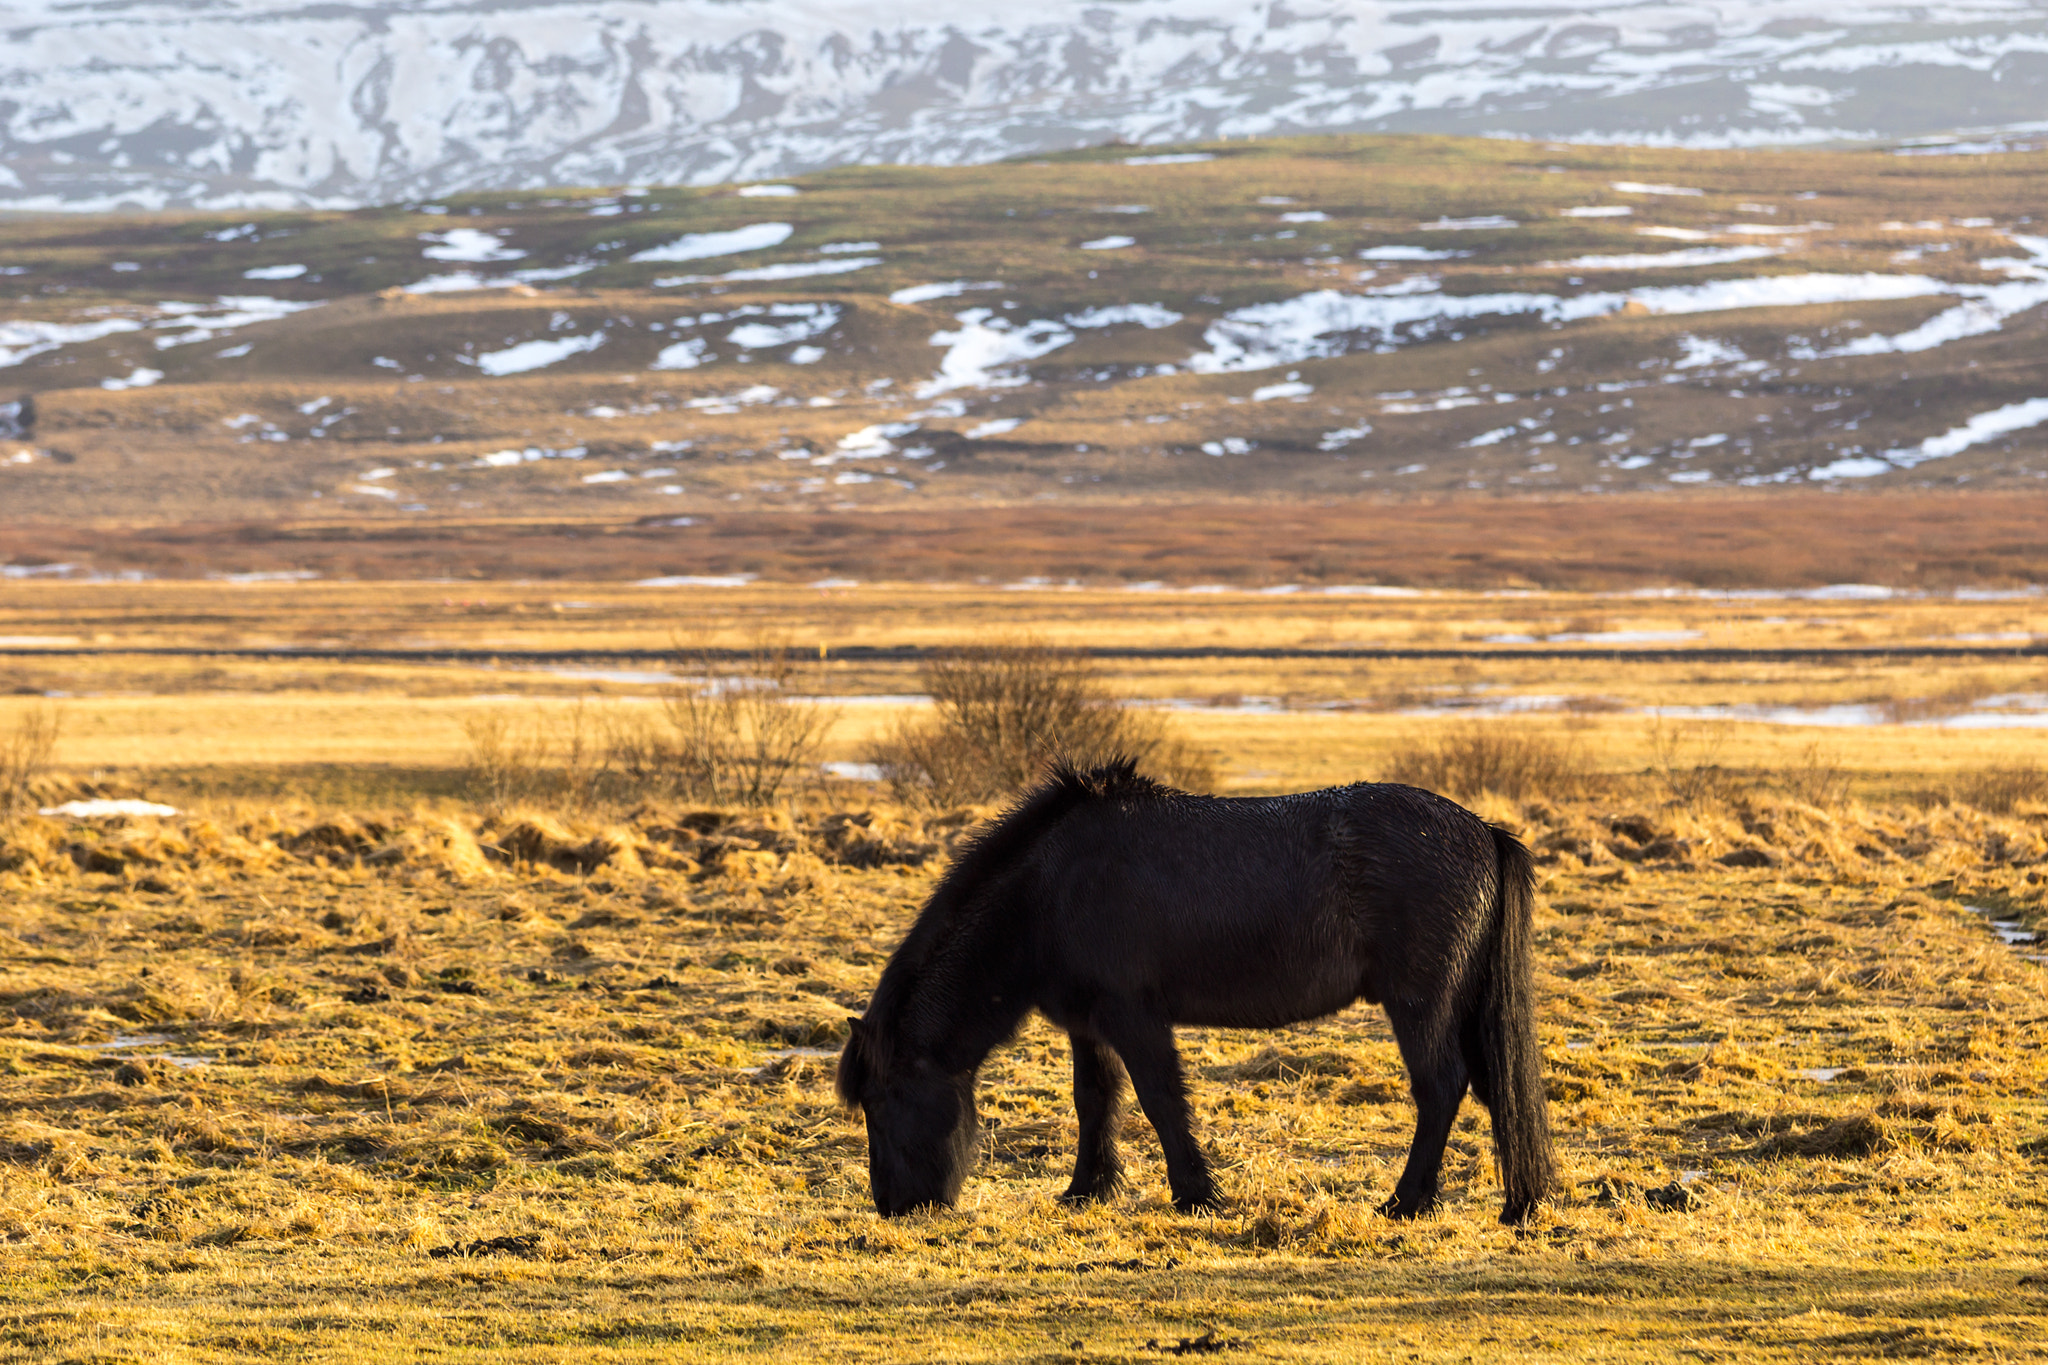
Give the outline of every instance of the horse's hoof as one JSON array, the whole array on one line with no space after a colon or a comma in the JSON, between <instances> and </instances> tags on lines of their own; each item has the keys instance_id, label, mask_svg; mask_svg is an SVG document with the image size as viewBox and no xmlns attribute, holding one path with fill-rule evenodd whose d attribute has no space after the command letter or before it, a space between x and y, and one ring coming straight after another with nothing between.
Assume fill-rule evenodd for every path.
<instances>
[{"instance_id":1,"label":"horse's hoof","mask_svg":"<svg viewBox=\"0 0 2048 1365\"><path fill-rule=\"evenodd\" d=\"M1176 1195L1173 1202L1177 1211L1183 1214L1212 1213L1222 1212L1223 1202L1221 1195L1212 1190L1206 1193L1184 1197Z\"/></svg>"},{"instance_id":2,"label":"horse's hoof","mask_svg":"<svg viewBox=\"0 0 2048 1365\"><path fill-rule=\"evenodd\" d=\"M1439 1202L1434 1198L1418 1201L1409 1201L1397 1195L1381 1203L1377 1208L1377 1213L1392 1220L1403 1221L1411 1220L1433 1211Z\"/></svg>"},{"instance_id":3,"label":"horse's hoof","mask_svg":"<svg viewBox=\"0 0 2048 1365\"><path fill-rule=\"evenodd\" d=\"M1498 1220L1502 1225L1512 1227L1525 1227L1533 1216L1536 1206L1535 1201L1526 1201L1521 1203L1504 1205Z\"/></svg>"}]
</instances>

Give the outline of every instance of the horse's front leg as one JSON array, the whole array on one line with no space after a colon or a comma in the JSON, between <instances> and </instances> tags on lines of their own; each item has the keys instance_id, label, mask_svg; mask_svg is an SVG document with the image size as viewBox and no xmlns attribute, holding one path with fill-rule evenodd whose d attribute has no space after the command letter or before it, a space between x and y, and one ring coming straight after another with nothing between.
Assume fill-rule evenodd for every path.
<instances>
[{"instance_id":1,"label":"horse's front leg","mask_svg":"<svg viewBox=\"0 0 2048 1365\"><path fill-rule=\"evenodd\" d=\"M1179 1057L1169 1023L1163 1018L1131 1008L1106 1011L1096 1018L1099 1033L1120 1055L1142 1108L1161 1140L1173 1202L1181 1212L1218 1209L1221 1203L1206 1158L1192 1131L1192 1116Z\"/></svg>"},{"instance_id":2,"label":"horse's front leg","mask_svg":"<svg viewBox=\"0 0 2048 1365\"><path fill-rule=\"evenodd\" d=\"M1060 1198L1072 1204L1110 1198L1122 1184L1123 1174L1117 1143L1124 1070L1113 1050L1100 1042L1081 1034L1069 1034L1073 1050L1074 1098L1080 1128L1079 1147L1072 1182Z\"/></svg>"}]
</instances>

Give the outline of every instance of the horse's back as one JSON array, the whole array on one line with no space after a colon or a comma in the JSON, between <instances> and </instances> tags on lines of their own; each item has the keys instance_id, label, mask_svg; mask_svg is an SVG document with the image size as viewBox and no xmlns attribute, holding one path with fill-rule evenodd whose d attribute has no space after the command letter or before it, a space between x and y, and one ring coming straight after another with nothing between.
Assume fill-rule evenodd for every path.
<instances>
[{"instance_id":1,"label":"horse's back","mask_svg":"<svg viewBox=\"0 0 2048 1365\"><path fill-rule=\"evenodd\" d=\"M1142 994L1187 1023L1265 1027L1330 1013L1368 992L1377 966L1409 936L1463 938L1462 926L1427 927L1414 921L1457 920L1481 841L1491 848L1484 824L1458 806L1414 789L1363 785L1281 797L1226 799L1171 795L1076 809L1042 839L1027 861L1042 959L1067 990Z\"/></svg>"}]
</instances>

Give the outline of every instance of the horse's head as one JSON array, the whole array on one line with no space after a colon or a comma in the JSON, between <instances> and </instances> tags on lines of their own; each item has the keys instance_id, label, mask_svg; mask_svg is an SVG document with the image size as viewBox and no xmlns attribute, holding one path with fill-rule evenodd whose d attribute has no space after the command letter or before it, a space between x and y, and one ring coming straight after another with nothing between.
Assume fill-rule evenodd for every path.
<instances>
[{"instance_id":1,"label":"horse's head","mask_svg":"<svg viewBox=\"0 0 2048 1365\"><path fill-rule=\"evenodd\" d=\"M888 1218L929 1206L952 1207L972 1163L977 1134L973 1073L946 1074L930 1056L901 1056L866 1022L856 1019L839 1063L836 1085L842 1101L863 1111L868 1135L871 1194L878 1211Z\"/></svg>"}]
</instances>

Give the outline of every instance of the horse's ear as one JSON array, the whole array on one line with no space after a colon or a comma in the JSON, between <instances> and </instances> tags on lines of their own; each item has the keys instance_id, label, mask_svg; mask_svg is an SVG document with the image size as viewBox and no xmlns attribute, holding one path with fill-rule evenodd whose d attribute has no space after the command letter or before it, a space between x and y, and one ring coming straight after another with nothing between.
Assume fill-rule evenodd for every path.
<instances>
[{"instance_id":1,"label":"horse's ear","mask_svg":"<svg viewBox=\"0 0 2048 1365\"><path fill-rule=\"evenodd\" d=\"M848 1016L849 1038L855 1040L865 1040L867 1036L867 1026L862 1018L854 1016Z\"/></svg>"},{"instance_id":2,"label":"horse's ear","mask_svg":"<svg viewBox=\"0 0 2048 1365\"><path fill-rule=\"evenodd\" d=\"M869 1075L868 1044L869 1034L864 1021L858 1018L849 1018L849 1039L840 1056L835 1077L835 1087L840 1100L851 1109L860 1107L862 1094L866 1087Z\"/></svg>"}]
</instances>

